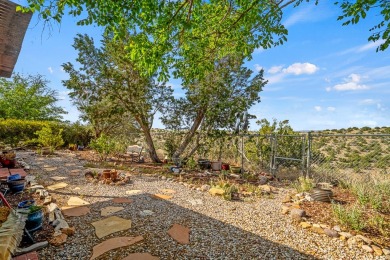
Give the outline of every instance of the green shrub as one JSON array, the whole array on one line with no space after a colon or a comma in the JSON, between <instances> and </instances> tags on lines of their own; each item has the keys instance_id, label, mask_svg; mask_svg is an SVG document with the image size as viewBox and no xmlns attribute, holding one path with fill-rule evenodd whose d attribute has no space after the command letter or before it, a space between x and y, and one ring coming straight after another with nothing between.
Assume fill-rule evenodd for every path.
<instances>
[{"instance_id":1,"label":"green shrub","mask_svg":"<svg viewBox=\"0 0 390 260\"><path fill-rule=\"evenodd\" d=\"M301 193L302 192L307 192L313 189L314 188L314 184L312 179L301 176L300 176L297 181L293 183L293 187L297 190L297 192Z\"/></svg>"},{"instance_id":2,"label":"green shrub","mask_svg":"<svg viewBox=\"0 0 390 260\"><path fill-rule=\"evenodd\" d=\"M51 153L56 149L64 144L64 142L62 138L62 135L63 129L59 129L58 133L53 132L53 130L49 127L48 126L44 127L35 133L38 137L37 139L40 144L45 147L49 147Z\"/></svg>"},{"instance_id":3,"label":"green shrub","mask_svg":"<svg viewBox=\"0 0 390 260\"><path fill-rule=\"evenodd\" d=\"M98 138L90 142L89 146L97 152L101 161L105 161L110 153L114 151L115 147L115 141L110 138L104 134L100 134L102 135Z\"/></svg>"},{"instance_id":4,"label":"green shrub","mask_svg":"<svg viewBox=\"0 0 390 260\"><path fill-rule=\"evenodd\" d=\"M343 207L342 205L338 204L332 204L332 207L333 213L340 223L348 227L358 231L362 230L366 225L362 216L363 215L361 209L358 207L356 205L350 208Z\"/></svg>"}]
</instances>

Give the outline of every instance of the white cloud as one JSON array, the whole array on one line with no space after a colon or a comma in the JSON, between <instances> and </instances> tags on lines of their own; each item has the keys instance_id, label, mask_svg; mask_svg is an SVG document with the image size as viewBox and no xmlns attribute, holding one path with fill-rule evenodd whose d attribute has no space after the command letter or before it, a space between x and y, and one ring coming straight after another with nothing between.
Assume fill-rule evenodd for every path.
<instances>
[{"instance_id":1,"label":"white cloud","mask_svg":"<svg viewBox=\"0 0 390 260\"><path fill-rule=\"evenodd\" d=\"M373 126L377 126L377 122L373 120L351 120L350 123L352 125L360 127L366 126L373 127Z\"/></svg>"},{"instance_id":2,"label":"white cloud","mask_svg":"<svg viewBox=\"0 0 390 260\"><path fill-rule=\"evenodd\" d=\"M264 68L258 64L255 64L254 66L256 71L258 72L262 70Z\"/></svg>"},{"instance_id":3,"label":"white cloud","mask_svg":"<svg viewBox=\"0 0 390 260\"><path fill-rule=\"evenodd\" d=\"M340 91L359 90L362 90L369 89L369 87L363 84L360 84L361 80L361 76L357 74L350 74L347 79L344 79L345 82L343 83L334 85L332 88L326 88L327 91L333 90Z\"/></svg>"},{"instance_id":4,"label":"white cloud","mask_svg":"<svg viewBox=\"0 0 390 260\"><path fill-rule=\"evenodd\" d=\"M277 73L281 71L282 71L283 67L284 66L272 66L268 71L268 73L273 74Z\"/></svg>"},{"instance_id":5,"label":"white cloud","mask_svg":"<svg viewBox=\"0 0 390 260\"><path fill-rule=\"evenodd\" d=\"M376 103L376 101L372 99L365 99L359 102L361 104L372 104Z\"/></svg>"},{"instance_id":6,"label":"white cloud","mask_svg":"<svg viewBox=\"0 0 390 260\"><path fill-rule=\"evenodd\" d=\"M319 112L320 111L322 111L322 107L320 106L315 106L314 109Z\"/></svg>"},{"instance_id":7,"label":"white cloud","mask_svg":"<svg viewBox=\"0 0 390 260\"><path fill-rule=\"evenodd\" d=\"M329 106L331 107L327 107L327 110L331 112L335 111L336 109L337 108L333 107Z\"/></svg>"},{"instance_id":8,"label":"white cloud","mask_svg":"<svg viewBox=\"0 0 390 260\"><path fill-rule=\"evenodd\" d=\"M264 48L260 47L255 49L254 49L253 53L256 54L258 54L264 51Z\"/></svg>"},{"instance_id":9,"label":"white cloud","mask_svg":"<svg viewBox=\"0 0 390 260\"><path fill-rule=\"evenodd\" d=\"M53 74L53 70L52 67L48 67L48 70L50 74Z\"/></svg>"},{"instance_id":10,"label":"white cloud","mask_svg":"<svg viewBox=\"0 0 390 260\"><path fill-rule=\"evenodd\" d=\"M358 52L362 52L376 48L380 45L384 43L385 41L381 39L382 40L379 40L375 42L371 42L367 44L363 45L359 47L358 47L356 51Z\"/></svg>"},{"instance_id":11,"label":"white cloud","mask_svg":"<svg viewBox=\"0 0 390 260\"><path fill-rule=\"evenodd\" d=\"M295 63L284 69L283 70L284 73L291 74L299 75L304 74L312 74L316 72L319 68L315 65L310 63Z\"/></svg>"}]
</instances>

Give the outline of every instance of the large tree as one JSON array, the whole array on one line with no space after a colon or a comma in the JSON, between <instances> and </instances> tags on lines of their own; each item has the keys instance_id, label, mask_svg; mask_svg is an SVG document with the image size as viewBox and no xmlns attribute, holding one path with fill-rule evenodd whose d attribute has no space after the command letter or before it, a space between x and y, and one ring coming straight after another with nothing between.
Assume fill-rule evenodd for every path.
<instances>
[{"instance_id":1,"label":"large tree","mask_svg":"<svg viewBox=\"0 0 390 260\"><path fill-rule=\"evenodd\" d=\"M181 79L186 83L194 78L201 79L207 75L208 71L213 70L215 62L227 56L238 54L251 59L251 53L257 48L268 48L281 44L286 41L287 30L281 23L284 8L298 0L253 0L249 1L233 0L173 0L169 1L159 0L144 0L140 1L132 0L51 0L47 1L37 0L28 0L29 8L24 10L39 12L44 20L55 20L60 22L66 11L76 17L85 16L77 24L84 25L95 23L100 26L108 27L115 34L116 38L121 38L130 33L134 36L127 44L127 55L134 63L141 73L151 75L159 71L160 80L166 79L171 75Z\"/></svg>"},{"instance_id":2,"label":"large tree","mask_svg":"<svg viewBox=\"0 0 390 260\"><path fill-rule=\"evenodd\" d=\"M32 120L62 120L62 114L66 114L66 111L62 108L55 105L58 100L56 91L49 88L48 85L49 82L41 75L37 75L23 76L15 73L10 81L0 77L0 118L8 119L9 118Z\"/></svg>"},{"instance_id":3,"label":"large tree","mask_svg":"<svg viewBox=\"0 0 390 260\"><path fill-rule=\"evenodd\" d=\"M180 158L197 132L201 131L206 133L217 129L233 129L238 115L248 110L251 106L260 101L259 93L267 82L263 78L263 70L259 71L257 75L253 76L253 71L243 66L243 56L236 55L223 58L216 63L213 69L201 80L195 80L189 84L184 84L183 88L186 92L184 97L177 100L171 108L170 113L165 114L163 118L163 122L169 129L186 130L181 143L177 148L173 155L174 158Z\"/></svg>"},{"instance_id":4,"label":"large tree","mask_svg":"<svg viewBox=\"0 0 390 260\"><path fill-rule=\"evenodd\" d=\"M70 74L70 79L64 81L64 85L72 91L70 95L75 100L77 105L90 116L96 113L96 109L101 110L98 106L104 104L110 114L121 115L130 115L129 121L135 121L141 131L144 134L150 156L153 161L159 162L150 131L152 126L154 117L157 112L162 112L170 101L172 96L172 90L164 84L159 83L152 77L144 76L135 68L133 63L124 54L126 41L114 39L109 36L104 37L101 48L95 47L93 39L86 35L78 35L75 39L74 48L79 51L77 61L81 66L77 69L72 63L67 63L63 65L65 71Z\"/></svg>"}]
</instances>

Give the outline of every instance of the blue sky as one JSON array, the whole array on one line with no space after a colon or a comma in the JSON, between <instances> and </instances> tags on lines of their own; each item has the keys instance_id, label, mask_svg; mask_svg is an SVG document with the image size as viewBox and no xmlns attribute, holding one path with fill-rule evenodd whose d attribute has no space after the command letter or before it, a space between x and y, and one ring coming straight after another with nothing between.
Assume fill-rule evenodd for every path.
<instances>
[{"instance_id":1,"label":"blue sky","mask_svg":"<svg viewBox=\"0 0 390 260\"><path fill-rule=\"evenodd\" d=\"M261 102L250 109L250 113L256 115L258 119L262 118L283 120L288 119L295 130L314 130L369 126L390 126L390 90L388 86L390 82L390 50L376 53L377 44L366 41L370 34L369 29L379 21L377 16L372 16L356 25L343 27L337 18L341 13L340 9L327 1L321 1L317 7L312 3L303 3L299 8L288 8L283 22L289 31L288 40L284 45L265 50L260 49L255 51L252 60L247 62L247 67L253 70L264 69L266 78L269 82L261 93ZM49 86L58 91L60 99L59 105L65 107L69 113L63 117L68 120L76 121L79 114L67 96L67 89L61 85L61 80L67 79L67 74L62 71L61 64L69 61L73 63L78 53L71 46L76 33L86 33L98 40L103 30L93 26L76 26L76 19L67 16L61 25L54 24L51 30L43 27L43 23L34 15L26 34L20 55L14 71L24 74L42 74L51 82ZM170 83L180 96L180 85L173 79ZM162 127L157 119L154 127ZM17 3L24 4L23 0L13 0ZM256 130L256 125L252 123L251 127Z\"/></svg>"}]
</instances>

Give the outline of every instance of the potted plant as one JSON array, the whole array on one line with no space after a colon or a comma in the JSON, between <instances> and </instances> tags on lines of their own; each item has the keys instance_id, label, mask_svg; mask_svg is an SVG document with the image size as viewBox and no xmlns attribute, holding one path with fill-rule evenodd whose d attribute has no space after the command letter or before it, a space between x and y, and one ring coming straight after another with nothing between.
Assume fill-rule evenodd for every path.
<instances>
[{"instance_id":1,"label":"potted plant","mask_svg":"<svg viewBox=\"0 0 390 260\"><path fill-rule=\"evenodd\" d=\"M211 169L214 171L220 171L222 167L222 162L220 161L212 161L211 164Z\"/></svg>"},{"instance_id":2,"label":"potted plant","mask_svg":"<svg viewBox=\"0 0 390 260\"><path fill-rule=\"evenodd\" d=\"M33 232L41 228L42 227L43 217L43 208L44 207L40 206L33 205L29 207L27 212L26 228L29 232Z\"/></svg>"},{"instance_id":3,"label":"potted plant","mask_svg":"<svg viewBox=\"0 0 390 260\"><path fill-rule=\"evenodd\" d=\"M241 173L241 167L239 166L235 166L231 165L230 168L231 173L232 173L236 174Z\"/></svg>"}]
</instances>

